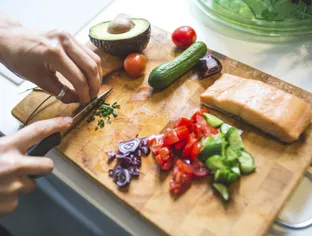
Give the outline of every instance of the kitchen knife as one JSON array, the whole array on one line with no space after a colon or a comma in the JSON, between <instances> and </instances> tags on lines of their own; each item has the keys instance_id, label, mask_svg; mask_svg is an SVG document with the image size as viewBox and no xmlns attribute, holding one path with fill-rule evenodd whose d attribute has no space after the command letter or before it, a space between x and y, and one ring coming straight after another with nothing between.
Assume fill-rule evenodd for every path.
<instances>
[{"instance_id":1,"label":"kitchen knife","mask_svg":"<svg viewBox=\"0 0 312 236\"><path fill-rule=\"evenodd\" d=\"M96 106L99 100L106 98L111 92L113 88L111 88L106 91L100 95L85 107L75 116L74 115L73 121L70 127L62 133L58 132L48 136L40 141L29 149L26 153L26 155L31 156L43 156L47 153L53 148L57 146L61 143L62 137L63 137L74 127L83 119L91 113L91 112Z\"/></svg>"}]
</instances>

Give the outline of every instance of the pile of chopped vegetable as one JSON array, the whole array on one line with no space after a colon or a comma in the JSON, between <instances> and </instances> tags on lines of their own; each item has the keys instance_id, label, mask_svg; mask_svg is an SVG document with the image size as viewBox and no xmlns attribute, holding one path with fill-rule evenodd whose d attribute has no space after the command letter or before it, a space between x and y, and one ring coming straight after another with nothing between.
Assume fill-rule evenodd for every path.
<instances>
[{"instance_id":1,"label":"pile of chopped vegetable","mask_svg":"<svg viewBox=\"0 0 312 236\"><path fill-rule=\"evenodd\" d=\"M116 184L120 187L127 186L130 182L132 177L138 177L140 173L138 167L141 166L142 161L141 158L143 155L147 157L150 153L150 149L147 145L148 139L146 138L137 138L124 142L120 142L118 146L118 153L111 151L106 153L108 157L109 162L113 161L116 157L117 163L113 169L109 170L109 174L113 179Z\"/></svg>"},{"instance_id":2,"label":"pile of chopped vegetable","mask_svg":"<svg viewBox=\"0 0 312 236\"><path fill-rule=\"evenodd\" d=\"M229 200L229 193L228 186L238 180L241 174L248 174L254 171L256 167L252 156L245 150L241 136L242 132L236 128L230 125L225 123L220 119L210 113L208 109L203 109L194 113L190 120L183 116L174 122L174 129L168 129L165 134L150 136L149 142L156 161L162 170L168 171L174 166L174 157L173 152L179 151L183 158L176 161L173 172L173 177L170 183L170 190L175 194L180 194L186 191L191 184L193 178L206 176L209 173L214 176L214 188L220 193L224 200Z\"/></svg>"},{"instance_id":3,"label":"pile of chopped vegetable","mask_svg":"<svg viewBox=\"0 0 312 236\"><path fill-rule=\"evenodd\" d=\"M88 119L87 122L90 123L95 120L96 115L97 116L101 118L96 122L98 122L96 126L95 125L95 130L98 130L99 127L102 128L105 126L105 118L107 123L110 123L111 117L112 115L115 119L117 117L117 113L116 109L120 109L120 105L115 102L112 105L105 102L104 103L104 99L100 99L96 106L95 112L94 110L92 114Z\"/></svg>"}]
</instances>

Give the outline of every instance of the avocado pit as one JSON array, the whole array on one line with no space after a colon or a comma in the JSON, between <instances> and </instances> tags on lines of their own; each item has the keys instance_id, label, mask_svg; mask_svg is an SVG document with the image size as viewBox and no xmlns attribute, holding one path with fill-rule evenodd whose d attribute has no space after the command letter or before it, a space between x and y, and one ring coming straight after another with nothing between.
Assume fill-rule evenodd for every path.
<instances>
[{"instance_id":1,"label":"avocado pit","mask_svg":"<svg viewBox=\"0 0 312 236\"><path fill-rule=\"evenodd\" d=\"M113 34L121 34L127 32L129 32L135 25L135 24L129 16L125 14L120 14L112 20L108 25L107 32Z\"/></svg>"}]
</instances>

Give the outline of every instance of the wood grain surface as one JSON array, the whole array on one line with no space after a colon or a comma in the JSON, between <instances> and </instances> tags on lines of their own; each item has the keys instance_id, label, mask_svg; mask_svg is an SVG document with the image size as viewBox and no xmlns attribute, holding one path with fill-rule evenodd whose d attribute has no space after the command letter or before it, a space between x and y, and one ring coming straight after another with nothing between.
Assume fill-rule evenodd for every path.
<instances>
[{"instance_id":1,"label":"wood grain surface","mask_svg":"<svg viewBox=\"0 0 312 236\"><path fill-rule=\"evenodd\" d=\"M300 139L291 145L283 144L249 126L222 114L216 113L228 123L236 126L244 131L243 138L246 148L255 158L257 169L255 173L248 176L244 176L235 184L231 188L232 200L226 205L211 188L211 177L195 181L187 192L178 198L171 196L169 192L169 181L173 173L161 172L151 155L143 159L143 163L140 169L141 175L137 180L133 180L128 188L120 191L108 175L108 171L116 163L108 164L105 151L116 150L118 142L134 138L138 134L142 137L158 133L170 126L172 120L181 116L190 116L200 103L199 95L218 78L220 73L210 78L200 79L195 71L191 71L163 91L154 91L147 83L148 76L152 69L160 64L172 59L180 53L172 44L169 33L153 26L151 40L144 53L149 61L144 75L135 79L128 76L122 68L122 60L101 53L103 68L105 72L102 88L102 92L111 87L115 88L108 98L108 102L117 102L122 105L118 117L109 125L102 129L94 130L96 122L89 124L84 120L67 135L57 150L95 180L102 186L108 189L134 209L160 228L164 233L172 235L250 235L261 235L265 234L308 167L312 159L312 129L311 124ZM218 53L212 52L223 63L223 72L263 81L300 97L312 106L312 94L291 85L260 71ZM73 115L77 105L65 105L52 99L38 111L31 122L61 115ZM47 95L41 92L32 92L12 110L12 114L23 123L35 108Z\"/></svg>"}]
</instances>

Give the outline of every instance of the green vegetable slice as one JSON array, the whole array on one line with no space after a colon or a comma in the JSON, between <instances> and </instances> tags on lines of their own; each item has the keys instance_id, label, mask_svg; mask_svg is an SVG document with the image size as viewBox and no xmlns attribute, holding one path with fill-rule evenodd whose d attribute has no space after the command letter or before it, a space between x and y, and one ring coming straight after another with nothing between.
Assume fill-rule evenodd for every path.
<instances>
[{"instance_id":1,"label":"green vegetable slice","mask_svg":"<svg viewBox=\"0 0 312 236\"><path fill-rule=\"evenodd\" d=\"M203 162L205 162L208 157L215 155L222 155L222 148L224 144L225 140L223 138L217 137L207 137L203 142L203 146L200 153L199 154L198 158Z\"/></svg>"},{"instance_id":2,"label":"green vegetable slice","mask_svg":"<svg viewBox=\"0 0 312 236\"><path fill-rule=\"evenodd\" d=\"M220 131L224 134L226 134L230 128L234 127L226 123L223 123L220 128Z\"/></svg>"},{"instance_id":3,"label":"green vegetable slice","mask_svg":"<svg viewBox=\"0 0 312 236\"><path fill-rule=\"evenodd\" d=\"M256 168L255 164L254 159L248 152L243 151L241 156L238 159L240 164L240 168L243 174L248 174L254 171Z\"/></svg>"},{"instance_id":4,"label":"green vegetable slice","mask_svg":"<svg viewBox=\"0 0 312 236\"><path fill-rule=\"evenodd\" d=\"M213 183L213 186L226 202L227 201L231 198L230 197L229 191L227 187L227 186L224 185L219 183Z\"/></svg>"},{"instance_id":5,"label":"green vegetable slice","mask_svg":"<svg viewBox=\"0 0 312 236\"><path fill-rule=\"evenodd\" d=\"M221 126L224 122L224 121L215 116L208 113L204 113L203 115L209 125L213 127L217 127L216 128Z\"/></svg>"},{"instance_id":6,"label":"green vegetable slice","mask_svg":"<svg viewBox=\"0 0 312 236\"><path fill-rule=\"evenodd\" d=\"M206 161L205 163L208 169L213 173L214 173L219 169L225 167L224 163L222 162L226 159L225 158L219 155L214 155L210 157L209 157Z\"/></svg>"},{"instance_id":7,"label":"green vegetable slice","mask_svg":"<svg viewBox=\"0 0 312 236\"><path fill-rule=\"evenodd\" d=\"M236 173L231 171L231 169L227 168L221 168L220 170L219 168L215 174L214 178L215 182L223 183L224 184L230 184L236 181L239 177L240 176Z\"/></svg>"},{"instance_id":8,"label":"green vegetable slice","mask_svg":"<svg viewBox=\"0 0 312 236\"><path fill-rule=\"evenodd\" d=\"M231 146L234 146L244 149L244 147L242 139L239 133L238 129L237 129L233 127L229 129L226 135L228 141Z\"/></svg>"},{"instance_id":9,"label":"green vegetable slice","mask_svg":"<svg viewBox=\"0 0 312 236\"><path fill-rule=\"evenodd\" d=\"M228 146L226 149L225 153L226 155L227 160L232 161L238 159L239 156L241 156L241 152L242 153L240 149L241 148L239 148L235 146Z\"/></svg>"}]
</instances>

